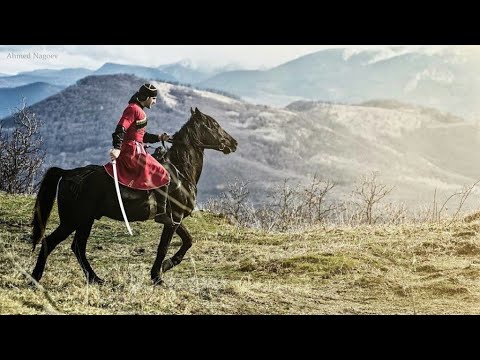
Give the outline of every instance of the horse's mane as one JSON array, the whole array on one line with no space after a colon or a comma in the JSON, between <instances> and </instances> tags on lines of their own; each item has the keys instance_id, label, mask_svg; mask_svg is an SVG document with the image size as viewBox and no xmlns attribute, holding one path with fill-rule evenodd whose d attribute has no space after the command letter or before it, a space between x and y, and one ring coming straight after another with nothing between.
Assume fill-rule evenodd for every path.
<instances>
[{"instance_id":1,"label":"horse's mane","mask_svg":"<svg viewBox=\"0 0 480 360\"><path fill-rule=\"evenodd\" d=\"M173 136L174 139L182 139L182 141L198 147L202 144L198 137L201 133L200 127L203 125L200 121L195 121L195 116L199 115L193 113L190 118ZM214 127L212 126L219 127L210 120L211 118L210 116L203 114L200 115L204 117L209 127Z\"/></svg>"}]
</instances>

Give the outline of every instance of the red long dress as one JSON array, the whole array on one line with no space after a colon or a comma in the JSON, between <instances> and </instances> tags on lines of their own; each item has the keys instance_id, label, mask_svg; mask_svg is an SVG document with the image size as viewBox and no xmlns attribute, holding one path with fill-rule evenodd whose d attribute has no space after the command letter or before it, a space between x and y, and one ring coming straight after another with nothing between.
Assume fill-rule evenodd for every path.
<instances>
[{"instance_id":1,"label":"red long dress","mask_svg":"<svg viewBox=\"0 0 480 360\"><path fill-rule=\"evenodd\" d=\"M121 147L121 152L116 162L119 183L130 188L142 190L151 190L169 184L170 180L169 174L162 165L145 150L143 144L144 136L146 132L145 128L147 123L146 115L142 108L136 103L130 103L124 111L122 116L118 123L119 126L123 126L126 130ZM113 170L112 163L107 163L104 167L108 174L113 177Z\"/></svg>"}]
</instances>

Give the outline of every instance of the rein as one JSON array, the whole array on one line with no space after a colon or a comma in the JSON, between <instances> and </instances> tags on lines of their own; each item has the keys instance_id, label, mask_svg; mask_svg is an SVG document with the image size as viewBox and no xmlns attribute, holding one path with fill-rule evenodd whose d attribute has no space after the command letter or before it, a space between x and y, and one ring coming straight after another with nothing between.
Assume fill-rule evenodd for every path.
<instances>
[{"instance_id":1,"label":"rein","mask_svg":"<svg viewBox=\"0 0 480 360\"><path fill-rule=\"evenodd\" d=\"M200 143L199 144L198 146L203 148L204 149L212 149L220 151L223 151L225 148L225 146L222 142L221 145L212 145ZM186 146L190 145L194 145L193 144L185 142L181 140L177 140L172 138L166 141L173 144L181 144ZM162 141L162 144L164 148L168 150L164 143L164 141Z\"/></svg>"}]
</instances>

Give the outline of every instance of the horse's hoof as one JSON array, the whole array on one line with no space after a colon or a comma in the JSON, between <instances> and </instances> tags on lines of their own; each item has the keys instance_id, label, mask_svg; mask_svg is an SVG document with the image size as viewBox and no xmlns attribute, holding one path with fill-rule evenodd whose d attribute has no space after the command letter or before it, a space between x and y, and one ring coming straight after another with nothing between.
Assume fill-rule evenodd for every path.
<instances>
[{"instance_id":1,"label":"horse's hoof","mask_svg":"<svg viewBox=\"0 0 480 360\"><path fill-rule=\"evenodd\" d=\"M96 276L90 279L89 280L89 284L95 284L102 285L106 282L104 280Z\"/></svg>"},{"instance_id":2,"label":"horse's hoof","mask_svg":"<svg viewBox=\"0 0 480 360\"><path fill-rule=\"evenodd\" d=\"M172 260L170 258L165 260L164 260L162 264L162 272L165 272L169 270L175 266Z\"/></svg>"},{"instance_id":3,"label":"horse's hoof","mask_svg":"<svg viewBox=\"0 0 480 360\"><path fill-rule=\"evenodd\" d=\"M160 278L154 278L156 279L152 279L152 282L154 286L160 286L164 284L164 281Z\"/></svg>"},{"instance_id":4,"label":"horse's hoof","mask_svg":"<svg viewBox=\"0 0 480 360\"><path fill-rule=\"evenodd\" d=\"M36 282L36 280L29 279L28 281L27 279L27 287L32 288L30 289L34 289L38 288L38 282Z\"/></svg>"}]
</instances>

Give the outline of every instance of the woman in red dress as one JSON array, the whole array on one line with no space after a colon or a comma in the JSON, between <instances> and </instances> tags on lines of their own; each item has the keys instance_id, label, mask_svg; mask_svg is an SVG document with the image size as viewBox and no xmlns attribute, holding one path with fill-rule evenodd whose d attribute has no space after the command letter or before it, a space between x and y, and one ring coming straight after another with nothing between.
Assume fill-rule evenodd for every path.
<instances>
[{"instance_id":1,"label":"woman in red dress","mask_svg":"<svg viewBox=\"0 0 480 360\"><path fill-rule=\"evenodd\" d=\"M111 161L116 160L119 183L130 188L142 190L155 190L157 201L157 212L156 221L163 222L170 220L166 213L166 198L170 181L170 175L161 164L145 150L143 143L154 143L168 140L169 136L166 133L159 135L146 132L147 118L143 108L150 109L156 102L157 90L152 84L144 84L131 98L112 135L114 148L110 150ZM108 174L113 177L113 171L112 162L103 166Z\"/></svg>"}]
</instances>

